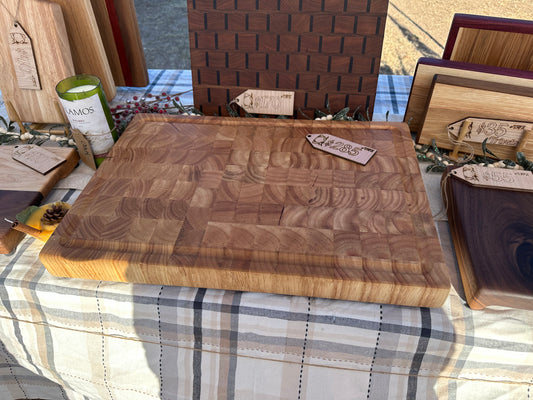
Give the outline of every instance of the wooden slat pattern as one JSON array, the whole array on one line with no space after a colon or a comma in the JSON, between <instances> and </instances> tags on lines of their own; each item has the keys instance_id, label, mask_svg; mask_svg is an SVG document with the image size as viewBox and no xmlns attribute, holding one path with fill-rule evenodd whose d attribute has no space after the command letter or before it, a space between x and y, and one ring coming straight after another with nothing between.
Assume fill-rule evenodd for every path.
<instances>
[{"instance_id":1,"label":"wooden slat pattern","mask_svg":"<svg viewBox=\"0 0 533 400\"><path fill-rule=\"evenodd\" d=\"M296 92L295 107L308 112L312 116L316 109L326 110L328 104L334 112L346 107L367 109L372 116L380 62L388 0L359 0L349 1L339 0L319 1L315 0L289 1L266 0L248 1L222 1L188 0L191 59L195 106L208 115L227 115L226 105L246 89L255 88L270 90L291 90Z\"/></svg>"},{"instance_id":2,"label":"wooden slat pattern","mask_svg":"<svg viewBox=\"0 0 533 400\"><path fill-rule=\"evenodd\" d=\"M279 293L422 306L440 306L448 295L449 279L409 132L405 124L369 123L210 117L191 118L139 114L129 126L42 251L41 260L52 274L71 277ZM366 167L315 149L306 140L306 134L326 132L378 150Z\"/></svg>"}]
</instances>

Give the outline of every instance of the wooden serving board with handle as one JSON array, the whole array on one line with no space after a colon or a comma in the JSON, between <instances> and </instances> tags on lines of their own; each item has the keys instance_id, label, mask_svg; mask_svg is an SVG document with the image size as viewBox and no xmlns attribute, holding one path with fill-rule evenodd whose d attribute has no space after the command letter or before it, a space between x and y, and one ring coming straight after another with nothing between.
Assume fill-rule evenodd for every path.
<instances>
[{"instance_id":1,"label":"wooden serving board with handle","mask_svg":"<svg viewBox=\"0 0 533 400\"><path fill-rule=\"evenodd\" d=\"M0 254L9 254L23 238L24 234L10 228L10 224L4 221L4 217L14 221L16 215L32 205L39 205L44 198L58 181L68 175L77 164L79 157L75 149L71 148L65 148L46 147L46 149L66 159L64 163L44 175L19 162L12 159L12 153L14 146L0 146Z\"/></svg>"},{"instance_id":2,"label":"wooden serving board with handle","mask_svg":"<svg viewBox=\"0 0 533 400\"><path fill-rule=\"evenodd\" d=\"M7 108L9 118L13 121L20 120L24 122L63 123L63 118L55 90L57 82L75 73L67 34L61 8L58 4L43 0L20 0L20 8L18 14L18 19L21 25L31 39L40 82L41 90L19 88L9 49L9 30L13 24L13 17L2 8L0 15L0 56L2 60L0 64L0 88L4 101L12 106ZM18 0L6 0L2 2L14 16L17 8Z\"/></svg>"},{"instance_id":3,"label":"wooden serving board with handle","mask_svg":"<svg viewBox=\"0 0 533 400\"><path fill-rule=\"evenodd\" d=\"M448 205L447 210L453 240L465 293L469 306L475 310L495 305L533 310L533 186L529 191L494 188L476 187L451 175L443 174L443 195L447 200Z\"/></svg>"},{"instance_id":4,"label":"wooden serving board with handle","mask_svg":"<svg viewBox=\"0 0 533 400\"><path fill-rule=\"evenodd\" d=\"M407 124L394 123L171 116L139 114L128 127L42 250L39 258L52 274L65 277L264 292L430 307L441 306L449 294L450 282ZM378 150L372 159L364 166L313 148L306 140L307 134L327 134Z\"/></svg>"}]
</instances>

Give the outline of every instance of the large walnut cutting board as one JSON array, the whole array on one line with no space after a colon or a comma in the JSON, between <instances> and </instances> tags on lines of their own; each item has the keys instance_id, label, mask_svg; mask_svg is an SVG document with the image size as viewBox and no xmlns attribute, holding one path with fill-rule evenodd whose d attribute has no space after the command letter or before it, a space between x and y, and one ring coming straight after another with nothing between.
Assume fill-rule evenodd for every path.
<instances>
[{"instance_id":1,"label":"large walnut cutting board","mask_svg":"<svg viewBox=\"0 0 533 400\"><path fill-rule=\"evenodd\" d=\"M75 149L71 148L55 148L47 147L46 149L66 159L66 161L51 171L44 175L19 162L12 159L12 152L15 146L0 146L0 254L7 254L13 250L23 237L23 233L11 229L10 224L4 221L4 217L15 221L15 216L31 205L39 205L44 198L58 181L68 175L77 164L79 157Z\"/></svg>"},{"instance_id":2,"label":"large walnut cutting board","mask_svg":"<svg viewBox=\"0 0 533 400\"><path fill-rule=\"evenodd\" d=\"M448 294L450 283L407 124L209 117L177 117L144 114L136 117L121 137L41 252L41 261L52 274L67 277L265 292L420 306L441 306ZM365 166L313 149L306 139L307 134L326 133L377 149L377 153Z\"/></svg>"},{"instance_id":3,"label":"large walnut cutting board","mask_svg":"<svg viewBox=\"0 0 533 400\"><path fill-rule=\"evenodd\" d=\"M475 187L453 176L444 174L447 178L443 179L443 194L447 199L447 210L459 267L468 303L474 310L496 305L533 310L533 191L518 191L496 188Z\"/></svg>"},{"instance_id":4,"label":"large walnut cutting board","mask_svg":"<svg viewBox=\"0 0 533 400\"><path fill-rule=\"evenodd\" d=\"M2 60L0 64L0 88L4 101L11 103L16 113L8 106L8 117L15 122L19 116L22 121L27 122L61 123L63 119L58 103L55 87L58 81L74 74L74 67L61 7L57 4L42 0L3 0L3 4L14 16L19 3L18 19L21 25L32 41L33 49L40 82L41 90L25 89L19 88L9 48L9 30L13 24L13 18L2 6L0 14L0 56Z\"/></svg>"}]
</instances>

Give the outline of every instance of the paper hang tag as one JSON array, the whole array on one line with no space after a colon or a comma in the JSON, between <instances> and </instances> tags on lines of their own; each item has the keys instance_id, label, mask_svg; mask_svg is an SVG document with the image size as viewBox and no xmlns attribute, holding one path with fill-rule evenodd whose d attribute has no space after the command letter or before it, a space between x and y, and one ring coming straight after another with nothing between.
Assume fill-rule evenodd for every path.
<instances>
[{"instance_id":1,"label":"paper hang tag","mask_svg":"<svg viewBox=\"0 0 533 400\"><path fill-rule=\"evenodd\" d=\"M44 175L66 161L66 158L61 157L54 153L36 145L29 144L27 145L20 145L14 146L12 154L13 159L23 164Z\"/></svg>"},{"instance_id":2,"label":"paper hang tag","mask_svg":"<svg viewBox=\"0 0 533 400\"><path fill-rule=\"evenodd\" d=\"M310 134L306 136L306 138L313 148L321 150L329 153L363 165L367 164L369 160L373 157L377 150L325 133L321 133L319 134Z\"/></svg>"},{"instance_id":3,"label":"paper hang tag","mask_svg":"<svg viewBox=\"0 0 533 400\"><path fill-rule=\"evenodd\" d=\"M516 170L501 168L492 168L476 165L466 165L452 170L451 174L457 178L462 180L474 186L490 188L515 190L522 191L533 191L533 172L524 170Z\"/></svg>"},{"instance_id":4,"label":"paper hang tag","mask_svg":"<svg viewBox=\"0 0 533 400\"><path fill-rule=\"evenodd\" d=\"M41 86L39 78L31 39L23 29L19 22L15 22L9 31L9 36L8 41L14 68L19 88L26 89L40 90Z\"/></svg>"},{"instance_id":5,"label":"paper hang tag","mask_svg":"<svg viewBox=\"0 0 533 400\"><path fill-rule=\"evenodd\" d=\"M83 134L78 129L72 129L71 132L77 147L79 156L84 163L92 169L95 170L97 169L93 153L90 144Z\"/></svg>"},{"instance_id":6,"label":"paper hang tag","mask_svg":"<svg viewBox=\"0 0 533 400\"><path fill-rule=\"evenodd\" d=\"M501 145L515 147L519 144L522 137L525 131L533 129L533 122L524 122L500 120L493 119L475 118L470 117L453 123L448 126L448 132L457 139L464 133L462 140L468 142L481 143L486 139L488 144Z\"/></svg>"},{"instance_id":7,"label":"paper hang tag","mask_svg":"<svg viewBox=\"0 0 533 400\"><path fill-rule=\"evenodd\" d=\"M248 113L257 114L282 115L293 115L294 111L294 97L295 93L292 91L282 91L262 90L248 89L233 100L232 102L237 104Z\"/></svg>"}]
</instances>

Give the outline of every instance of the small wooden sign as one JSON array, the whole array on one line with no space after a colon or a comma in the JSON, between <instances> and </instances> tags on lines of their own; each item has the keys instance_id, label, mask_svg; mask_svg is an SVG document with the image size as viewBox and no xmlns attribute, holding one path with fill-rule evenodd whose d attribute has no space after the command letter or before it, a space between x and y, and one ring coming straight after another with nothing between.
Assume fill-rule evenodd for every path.
<instances>
[{"instance_id":1,"label":"small wooden sign","mask_svg":"<svg viewBox=\"0 0 533 400\"><path fill-rule=\"evenodd\" d=\"M306 136L306 138L313 148L318 149L348 160L364 165L373 157L377 150L328 134L324 134L310 134Z\"/></svg>"},{"instance_id":2,"label":"small wooden sign","mask_svg":"<svg viewBox=\"0 0 533 400\"><path fill-rule=\"evenodd\" d=\"M295 93L291 91L256 90L252 89L249 89L239 95L233 102L237 104L247 112L255 114L282 115L293 115L294 111L294 97Z\"/></svg>"},{"instance_id":3,"label":"small wooden sign","mask_svg":"<svg viewBox=\"0 0 533 400\"><path fill-rule=\"evenodd\" d=\"M466 165L451 171L452 175L474 186L490 188L515 190L533 192L533 174L531 171L507 169L503 168L493 168L477 165Z\"/></svg>"},{"instance_id":4,"label":"small wooden sign","mask_svg":"<svg viewBox=\"0 0 533 400\"><path fill-rule=\"evenodd\" d=\"M37 68L31 39L18 22L15 22L9 31L9 45L14 68L19 88L26 89L40 90L41 86Z\"/></svg>"},{"instance_id":5,"label":"small wooden sign","mask_svg":"<svg viewBox=\"0 0 533 400\"><path fill-rule=\"evenodd\" d=\"M39 146L30 144L26 145L15 145L12 154L12 158L17 161L44 175L52 170L66 161L66 158L60 156Z\"/></svg>"},{"instance_id":6,"label":"small wooden sign","mask_svg":"<svg viewBox=\"0 0 533 400\"><path fill-rule=\"evenodd\" d=\"M533 122L524 122L500 120L496 119L478 118L466 118L448 125L448 132L458 139L464 128L464 141L477 143L481 143L487 140L486 144L492 144L516 147L520 143L525 131L533 129Z\"/></svg>"}]
</instances>

